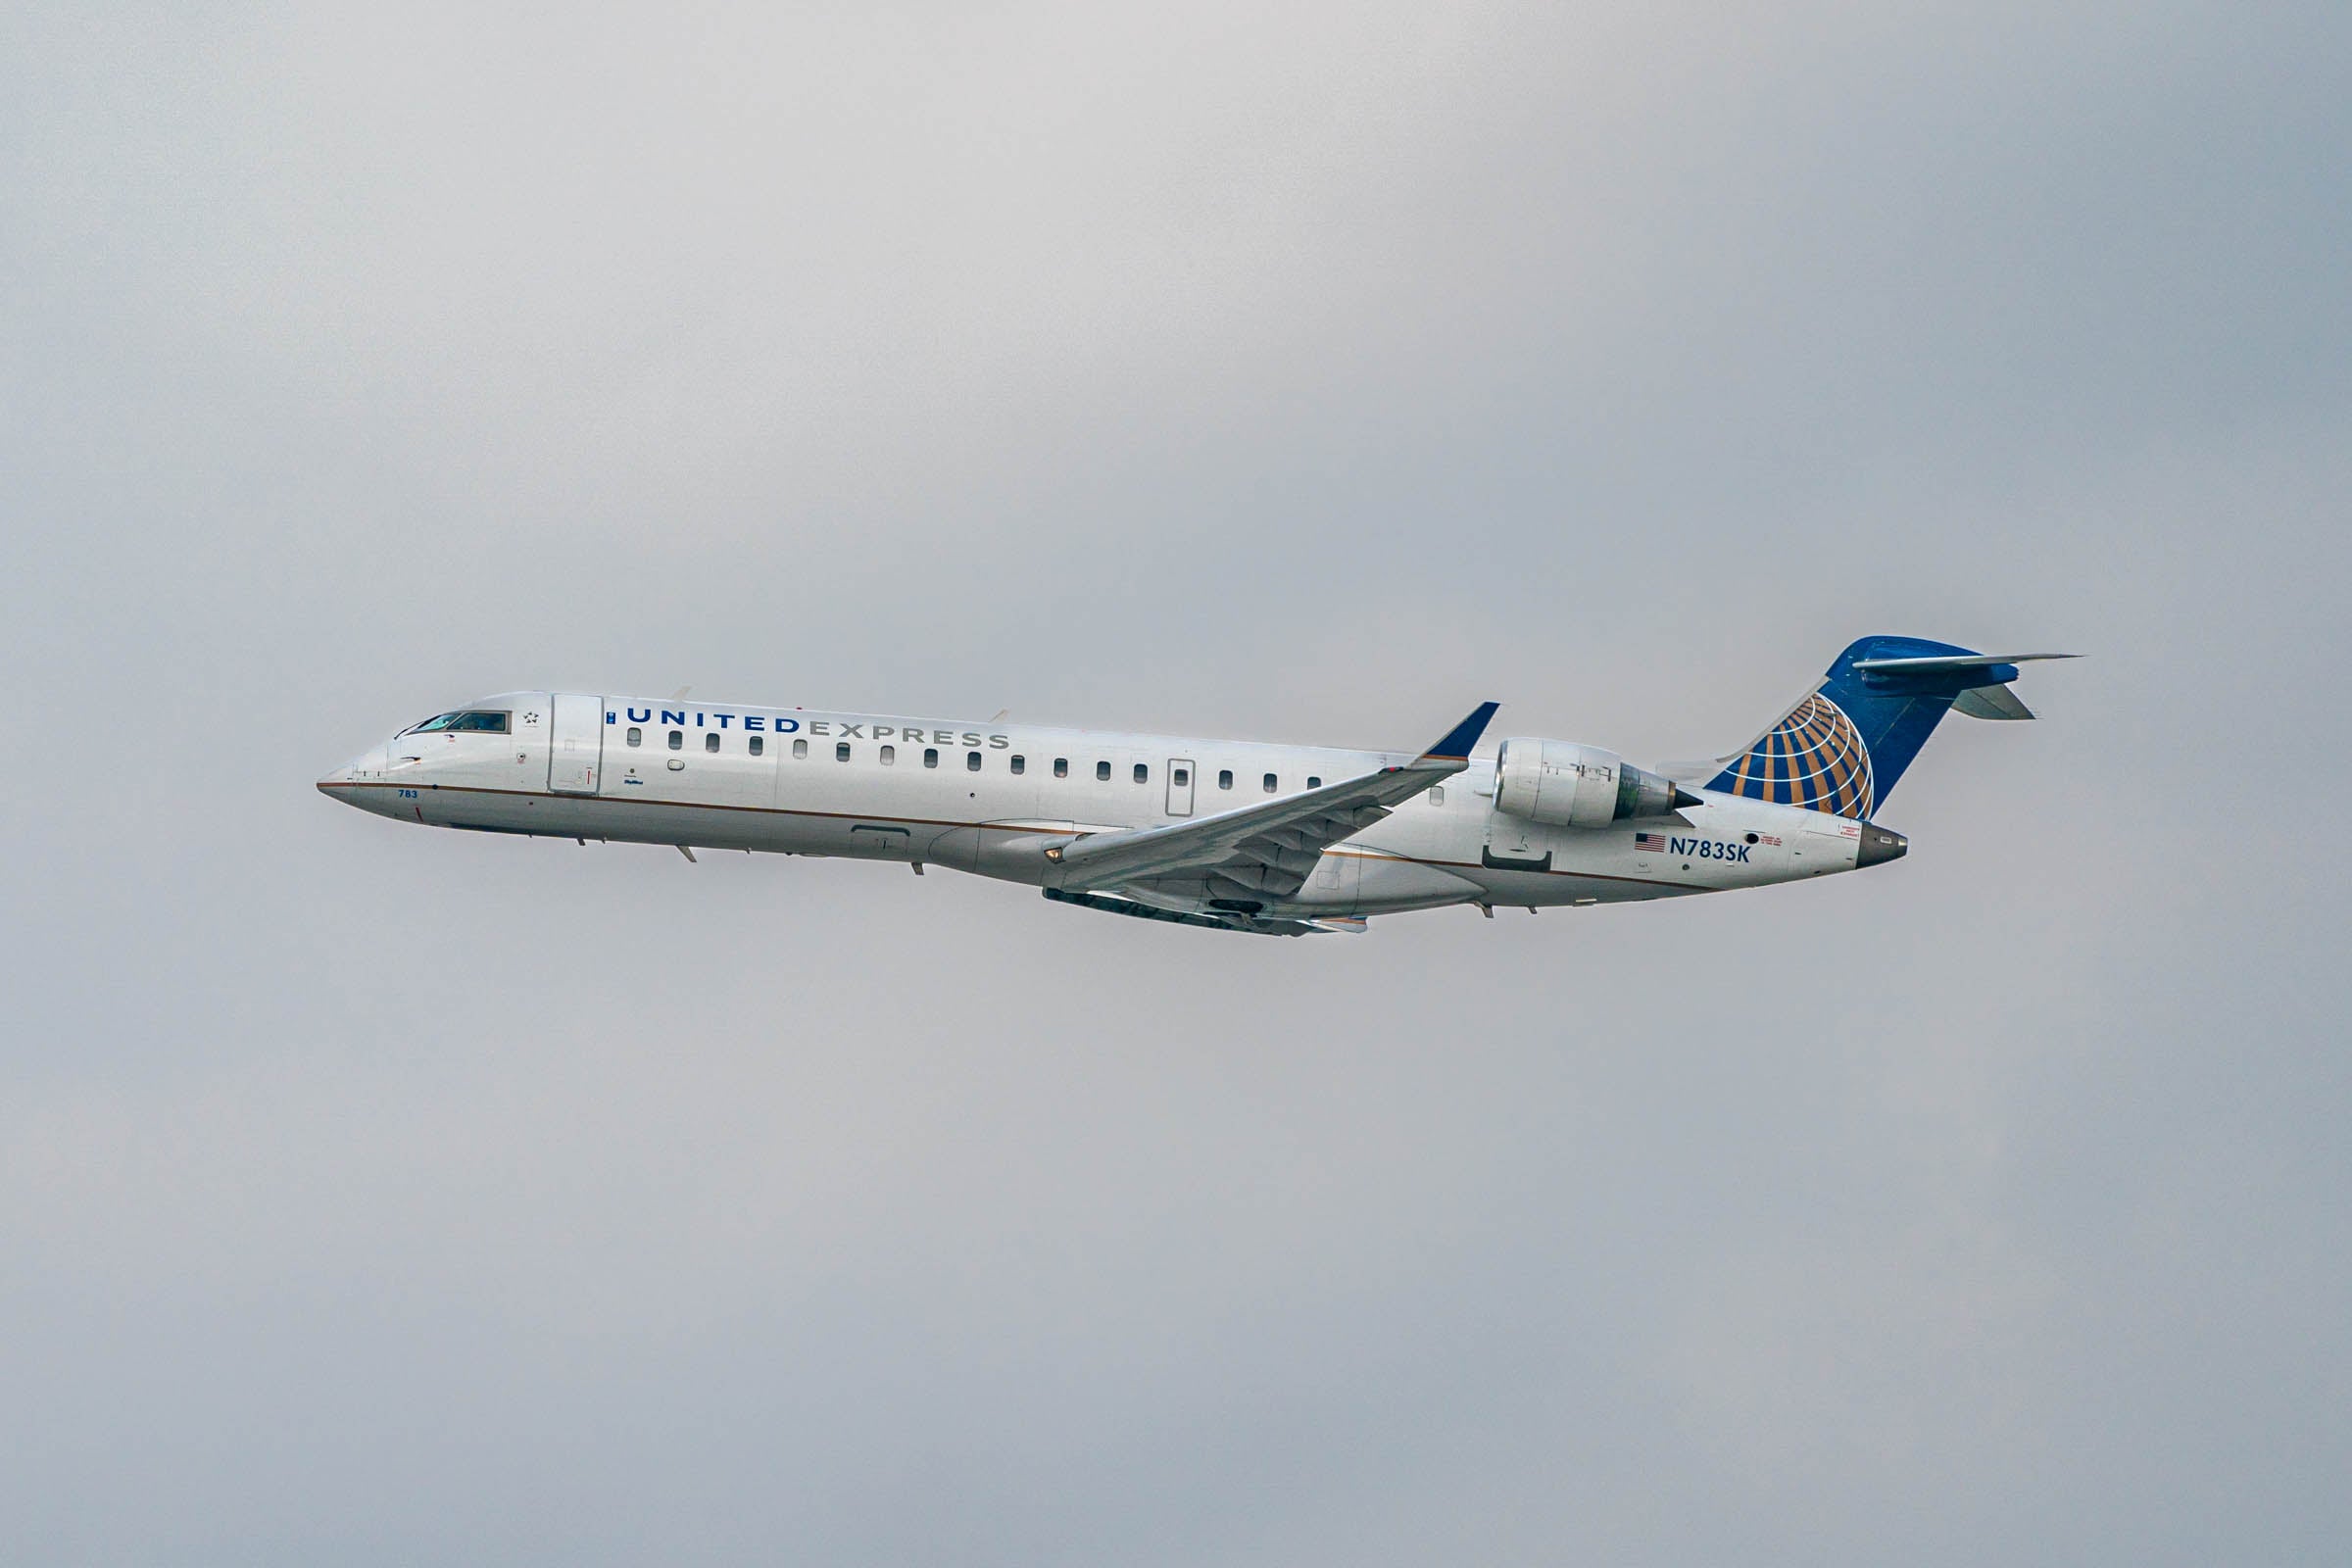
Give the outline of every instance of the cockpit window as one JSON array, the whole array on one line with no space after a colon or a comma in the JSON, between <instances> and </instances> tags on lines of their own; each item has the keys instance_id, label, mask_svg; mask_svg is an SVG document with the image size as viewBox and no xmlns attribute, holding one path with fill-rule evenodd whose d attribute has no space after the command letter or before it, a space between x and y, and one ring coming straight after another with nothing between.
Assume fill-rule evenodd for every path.
<instances>
[{"instance_id":1,"label":"cockpit window","mask_svg":"<svg viewBox=\"0 0 2352 1568\"><path fill-rule=\"evenodd\" d=\"M505 734L510 732L511 713L505 711L458 710L441 714L415 726L405 733L424 733L446 731L467 731Z\"/></svg>"}]
</instances>

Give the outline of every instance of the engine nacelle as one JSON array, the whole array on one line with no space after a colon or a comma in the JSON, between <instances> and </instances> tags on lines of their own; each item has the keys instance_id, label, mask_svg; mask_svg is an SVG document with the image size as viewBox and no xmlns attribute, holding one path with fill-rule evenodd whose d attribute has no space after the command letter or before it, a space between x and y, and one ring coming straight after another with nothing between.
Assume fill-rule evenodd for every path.
<instances>
[{"instance_id":1,"label":"engine nacelle","mask_svg":"<svg viewBox=\"0 0 2352 1568\"><path fill-rule=\"evenodd\" d=\"M1494 808L1511 815L1545 824L1594 829L1628 818L1661 815L1690 801L1670 780L1623 761L1616 754L1577 743L1517 738L1503 742L1498 759Z\"/></svg>"}]
</instances>

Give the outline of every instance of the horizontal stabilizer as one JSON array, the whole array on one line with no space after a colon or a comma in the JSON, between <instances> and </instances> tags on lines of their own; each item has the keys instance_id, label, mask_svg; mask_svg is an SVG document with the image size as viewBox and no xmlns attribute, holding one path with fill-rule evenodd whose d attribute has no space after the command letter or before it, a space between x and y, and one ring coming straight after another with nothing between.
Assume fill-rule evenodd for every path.
<instances>
[{"instance_id":1,"label":"horizontal stabilizer","mask_svg":"<svg viewBox=\"0 0 2352 1568\"><path fill-rule=\"evenodd\" d=\"M1955 711L1974 718L1996 720L2030 720L2035 716L2006 684L1992 684L1964 690L1955 700L1953 706Z\"/></svg>"},{"instance_id":2,"label":"horizontal stabilizer","mask_svg":"<svg viewBox=\"0 0 2352 1568\"><path fill-rule=\"evenodd\" d=\"M1970 655L1858 660L1851 665L1854 670L1867 673L1925 675L2041 661L2072 659L2082 656L2071 654L2040 654L1989 655Z\"/></svg>"}]
</instances>

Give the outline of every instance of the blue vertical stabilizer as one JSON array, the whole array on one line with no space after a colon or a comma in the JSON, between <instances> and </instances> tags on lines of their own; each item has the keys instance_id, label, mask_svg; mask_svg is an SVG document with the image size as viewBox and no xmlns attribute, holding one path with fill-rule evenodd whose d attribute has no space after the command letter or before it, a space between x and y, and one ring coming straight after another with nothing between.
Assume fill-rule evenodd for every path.
<instances>
[{"instance_id":1,"label":"blue vertical stabilizer","mask_svg":"<svg viewBox=\"0 0 2352 1568\"><path fill-rule=\"evenodd\" d=\"M2018 662L2066 655L1982 655L1950 644L1896 636L1872 636L1853 642L1830 667L1823 680L1742 753L1727 758L1708 789L1862 819L1874 814L1955 701L1973 716L2019 718L2033 715L2004 689L2019 676Z\"/></svg>"}]
</instances>

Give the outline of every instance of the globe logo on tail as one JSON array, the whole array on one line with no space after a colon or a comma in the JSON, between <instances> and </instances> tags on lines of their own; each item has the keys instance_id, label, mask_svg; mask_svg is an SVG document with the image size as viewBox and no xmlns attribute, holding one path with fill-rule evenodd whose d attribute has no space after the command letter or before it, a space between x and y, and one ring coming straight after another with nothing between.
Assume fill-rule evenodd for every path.
<instances>
[{"instance_id":1,"label":"globe logo on tail","mask_svg":"<svg viewBox=\"0 0 2352 1568\"><path fill-rule=\"evenodd\" d=\"M1818 692L1802 701L1727 769L1732 791L1742 796L1865 820L1873 806L1873 777L1868 750L1852 721L1835 702Z\"/></svg>"}]
</instances>

